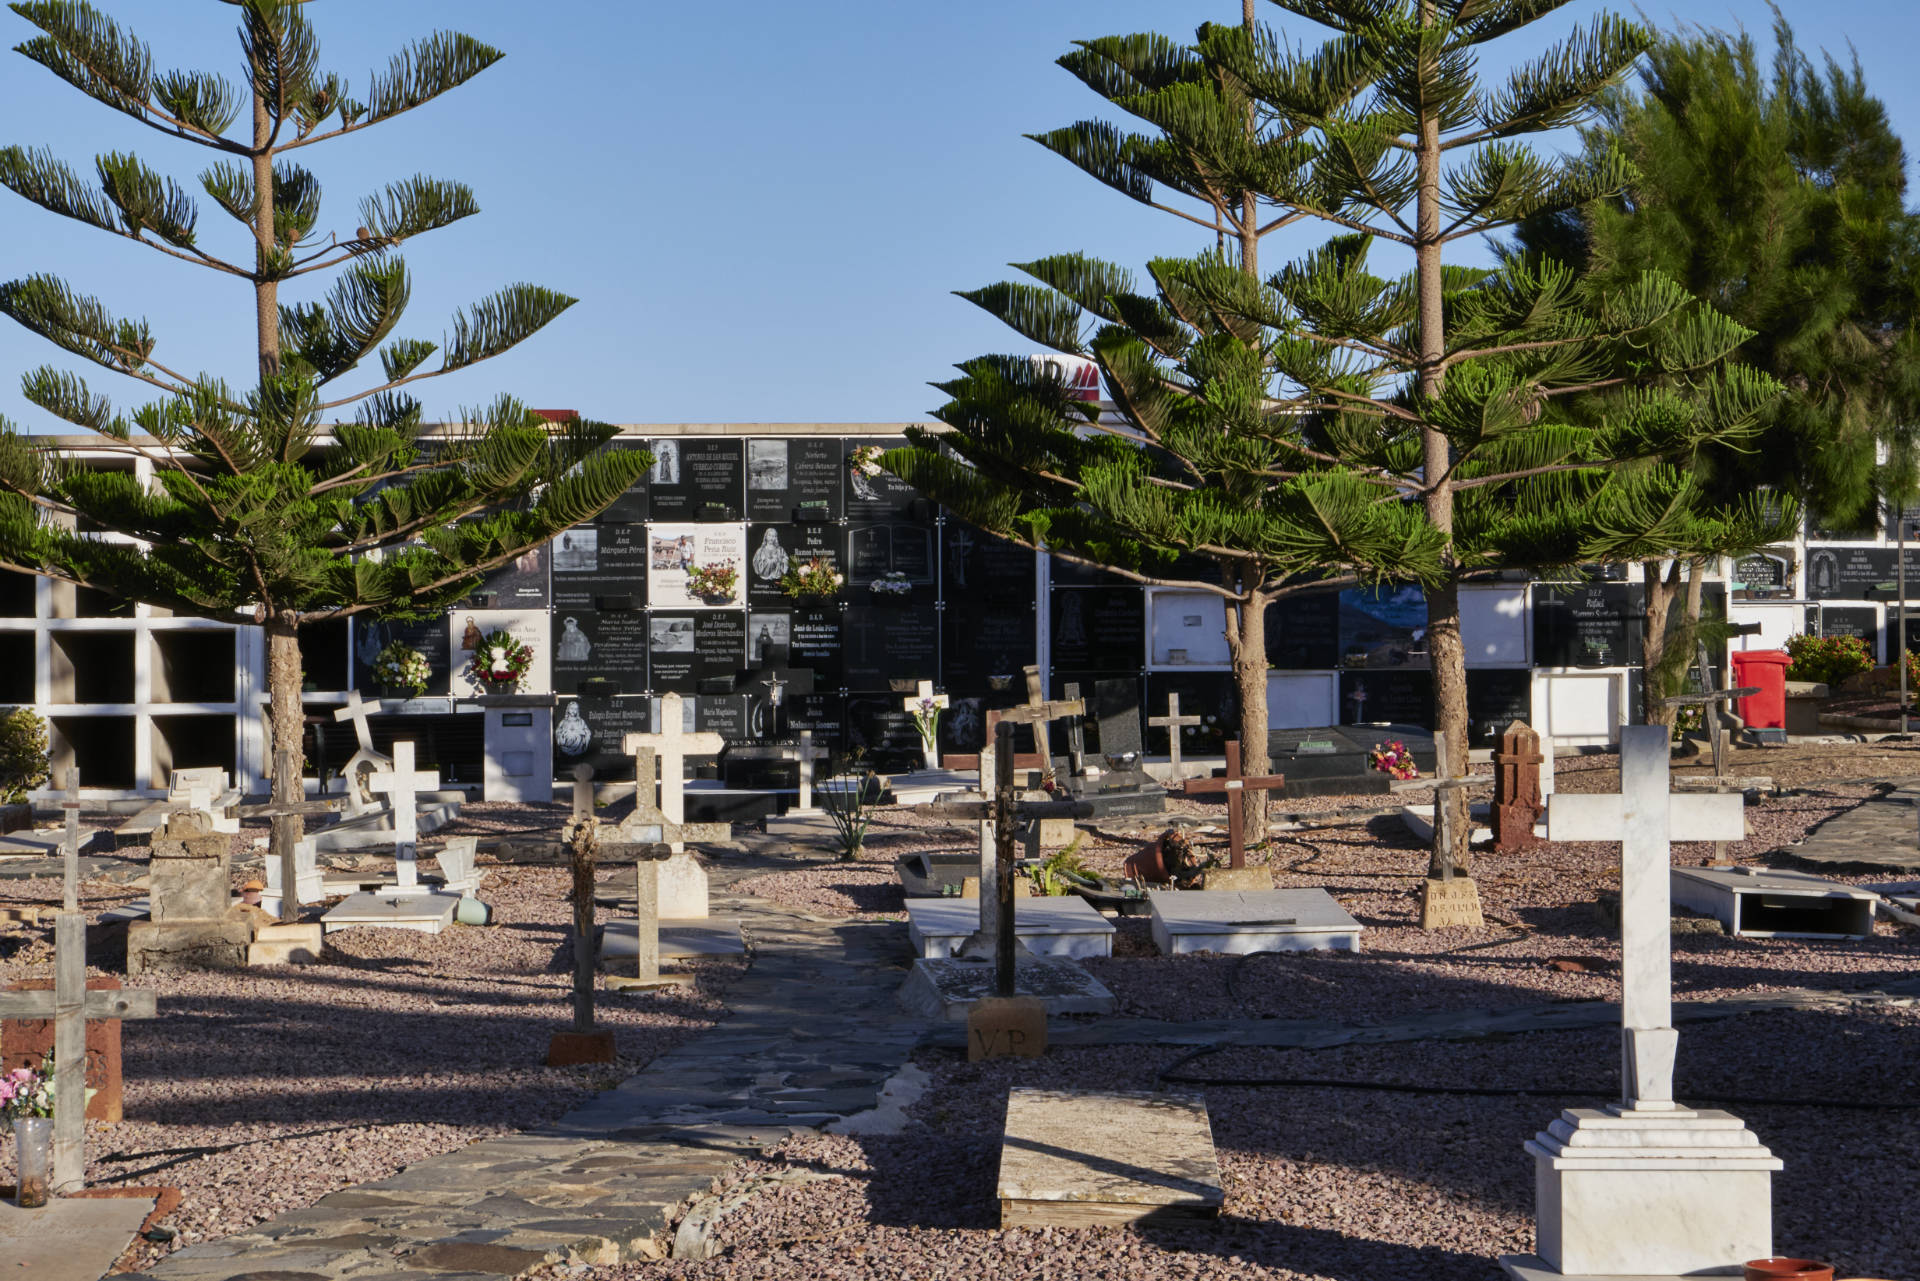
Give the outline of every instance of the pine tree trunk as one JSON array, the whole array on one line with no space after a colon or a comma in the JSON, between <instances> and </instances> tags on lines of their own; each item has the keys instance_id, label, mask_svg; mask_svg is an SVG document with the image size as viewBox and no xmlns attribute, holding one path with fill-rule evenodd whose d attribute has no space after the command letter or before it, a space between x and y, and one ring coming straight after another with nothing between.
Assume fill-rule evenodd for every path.
<instances>
[{"instance_id":1,"label":"pine tree trunk","mask_svg":"<svg viewBox=\"0 0 1920 1281\"><path fill-rule=\"evenodd\" d=\"M1450 541L1441 558L1445 581L1427 591L1427 639L1434 690L1436 726L1445 736L1449 759L1441 766L1444 775L1461 777L1467 769L1468 727L1464 646L1460 635L1458 562L1451 545L1454 522L1454 494L1448 474L1452 459L1449 442L1439 430L1422 426L1423 476L1427 489L1423 503L1428 521ZM1422 118L1416 148L1417 190L1415 249L1419 322L1420 390L1424 396L1438 396L1443 389L1445 352L1440 125L1437 112ZM1450 824L1436 823L1429 875L1467 868L1469 826L1464 789L1454 789L1441 796L1454 810ZM1435 24L1434 0L1420 0L1420 25L1425 28Z\"/></svg>"},{"instance_id":2,"label":"pine tree trunk","mask_svg":"<svg viewBox=\"0 0 1920 1281\"><path fill-rule=\"evenodd\" d=\"M1230 646L1236 690L1240 708L1241 769L1246 776L1263 776L1272 770L1269 750L1268 667L1265 633L1265 616L1269 598L1264 592L1249 592L1249 600L1237 605L1238 617L1231 625L1234 643ZM1240 798L1246 843L1253 847L1267 838L1268 793L1261 791L1245 791Z\"/></svg>"},{"instance_id":3,"label":"pine tree trunk","mask_svg":"<svg viewBox=\"0 0 1920 1281\"><path fill-rule=\"evenodd\" d=\"M1675 562L1670 573L1664 579L1659 563L1650 561L1642 564L1644 588L1646 595L1642 642L1642 716L1645 724L1664 726L1671 733L1677 714L1676 708L1665 705L1666 690L1662 670L1667 654L1668 631L1672 605L1677 594L1679 564Z\"/></svg>"},{"instance_id":4,"label":"pine tree trunk","mask_svg":"<svg viewBox=\"0 0 1920 1281\"><path fill-rule=\"evenodd\" d=\"M303 799L303 714L301 700L301 658L299 649L297 619L290 611L270 617L266 624L268 647L267 662L273 736L270 753L273 762L271 799L276 806L285 808ZM299 814L281 814L272 819L269 857L279 859L282 881L281 920L296 921L300 906L297 893L295 848L304 835L304 820Z\"/></svg>"}]
</instances>

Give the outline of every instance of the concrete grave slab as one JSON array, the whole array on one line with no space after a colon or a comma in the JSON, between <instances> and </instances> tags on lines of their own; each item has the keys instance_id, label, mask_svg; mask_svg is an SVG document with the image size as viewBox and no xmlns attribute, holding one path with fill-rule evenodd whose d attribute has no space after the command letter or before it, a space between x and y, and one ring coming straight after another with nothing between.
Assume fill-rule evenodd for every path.
<instances>
[{"instance_id":1,"label":"concrete grave slab","mask_svg":"<svg viewBox=\"0 0 1920 1281\"><path fill-rule=\"evenodd\" d=\"M1402 819L1409 831L1420 841L1431 842L1433 835L1433 805L1407 805L1400 810ZM1492 805L1488 803L1474 803L1469 805L1470 829L1470 841L1477 844L1493 840ZM1546 827L1544 821L1533 824L1534 836L1545 839Z\"/></svg>"},{"instance_id":2,"label":"concrete grave slab","mask_svg":"<svg viewBox=\"0 0 1920 1281\"><path fill-rule=\"evenodd\" d=\"M1289 950L1360 950L1361 925L1322 889L1293 889L1258 891L1191 891L1149 890L1153 942L1167 955L1208 950L1229 954Z\"/></svg>"},{"instance_id":3,"label":"concrete grave slab","mask_svg":"<svg viewBox=\"0 0 1920 1281\"><path fill-rule=\"evenodd\" d=\"M1015 933L1032 955L1079 958L1111 956L1116 928L1096 909L1078 896L1019 897L1015 899ZM947 958L980 928L980 908L975 900L944 898L908 898L909 937L921 958Z\"/></svg>"},{"instance_id":4,"label":"concrete grave slab","mask_svg":"<svg viewBox=\"0 0 1920 1281\"><path fill-rule=\"evenodd\" d=\"M739 920L710 918L696 921L661 920L659 927L659 954L662 958L681 959L690 957L744 955L746 950ZM604 966L624 961L629 969L637 954L637 923L631 919L607 922L603 931L599 962Z\"/></svg>"},{"instance_id":5,"label":"concrete grave slab","mask_svg":"<svg viewBox=\"0 0 1920 1281\"><path fill-rule=\"evenodd\" d=\"M1224 1197L1206 1104L1201 1096L1153 1093L1059 1091L1017 1087L1009 1092L997 1186L1002 1226L1096 1226L1189 1224L1218 1218Z\"/></svg>"},{"instance_id":6,"label":"concrete grave slab","mask_svg":"<svg viewBox=\"0 0 1920 1281\"><path fill-rule=\"evenodd\" d=\"M989 960L945 958L916 960L898 1000L907 1009L927 1018L964 1023L971 1004L994 995L994 964ZM1031 957L1018 960L1015 977L1015 995L1043 999L1049 1016L1069 1014L1110 1014L1116 1009L1116 999L1106 987L1067 957Z\"/></svg>"},{"instance_id":7,"label":"concrete grave slab","mask_svg":"<svg viewBox=\"0 0 1920 1281\"><path fill-rule=\"evenodd\" d=\"M1872 890L1837 883L1806 873L1737 867L1733 868L1673 868L1670 876L1673 904L1718 919L1731 936L1827 939L1868 937L1872 934L1877 896Z\"/></svg>"},{"instance_id":8,"label":"concrete grave slab","mask_svg":"<svg viewBox=\"0 0 1920 1281\"><path fill-rule=\"evenodd\" d=\"M431 934L440 933L453 922L459 899L457 895L426 892L400 894L389 892L360 892L349 896L321 917L326 933L361 926L405 929Z\"/></svg>"},{"instance_id":9,"label":"concrete grave slab","mask_svg":"<svg viewBox=\"0 0 1920 1281\"><path fill-rule=\"evenodd\" d=\"M37 831L17 831L0 836L0 861L8 861L32 859L49 859L58 861L61 855L65 829L56 828Z\"/></svg>"},{"instance_id":10,"label":"concrete grave slab","mask_svg":"<svg viewBox=\"0 0 1920 1281\"><path fill-rule=\"evenodd\" d=\"M317 851L327 853L372 850L390 850L394 844L394 818L391 811L383 809L351 817L308 833ZM417 798L416 818L417 830L422 835L441 829L457 818L467 795L462 790L441 790L420 793Z\"/></svg>"},{"instance_id":11,"label":"concrete grave slab","mask_svg":"<svg viewBox=\"0 0 1920 1281\"><path fill-rule=\"evenodd\" d=\"M96 1281L113 1266L132 1243L155 1203L152 1197L57 1197L44 1207L22 1211L9 1200L0 1201L0 1259L5 1262L7 1274L32 1281Z\"/></svg>"}]
</instances>

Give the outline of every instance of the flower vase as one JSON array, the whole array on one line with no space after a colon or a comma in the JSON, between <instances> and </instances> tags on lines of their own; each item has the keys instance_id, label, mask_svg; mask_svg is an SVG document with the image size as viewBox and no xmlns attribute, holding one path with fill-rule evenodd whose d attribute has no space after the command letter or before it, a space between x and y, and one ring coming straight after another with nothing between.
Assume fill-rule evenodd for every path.
<instances>
[{"instance_id":1,"label":"flower vase","mask_svg":"<svg viewBox=\"0 0 1920 1281\"><path fill-rule=\"evenodd\" d=\"M52 1172L53 1122L49 1117L17 1118L13 1123L16 1147L17 1183L16 1204L23 1209L39 1208L49 1201Z\"/></svg>"},{"instance_id":2,"label":"flower vase","mask_svg":"<svg viewBox=\"0 0 1920 1281\"><path fill-rule=\"evenodd\" d=\"M938 770L939 762L937 746L923 737L922 742L923 767L928 771Z\"/></svg>"}]
</instances>

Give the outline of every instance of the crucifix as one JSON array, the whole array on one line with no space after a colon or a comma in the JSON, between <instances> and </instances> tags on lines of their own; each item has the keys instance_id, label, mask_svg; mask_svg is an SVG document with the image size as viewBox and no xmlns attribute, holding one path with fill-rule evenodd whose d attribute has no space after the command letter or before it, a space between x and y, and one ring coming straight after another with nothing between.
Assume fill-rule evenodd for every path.
<instances>
[{"instance_id":1,"label":"crucifix","mask_svg":"<svg viewBox=\"0 0 1920 1281\"><path fill-rule=\"evenodd\" d=\"M1180 715L1180 697L1178 691L1169 691L1168 696L1168 713L1162 717L1149 717L1147 722L1150 727L1166 728L1169 740L1169 782L1180 782L1183 777L1182 752L1182 732L1187 727L1204 724L1204 717L1197 715Z\"/></svg>"},{"instance_id":2,"label":"crucifix","mask_svg":"<svg viewBox=\"0 0 1920 1281\"><path fill-rule=\"evenodd\" d=\"M623 737L623 752L633 756L642 748L651 749L656 754L659 770L659 811L673 824L684 824L684 785L685 759L688 754L707 755L720 753L727 746L723 736L715 732L687 732L684 726L684 700L678 693L668 693L659 698L659 730L651 733L629 733ZM637 790L636 807L642 798Z\"/></svg>"},{"instance_id":3,"label":"crucifix","mask_svg":"<svg viewBox=\"0 0 1920 1281\"><path fill-rule=\"evenodd\" d=\"M152 990L132 989L88 992L86 978L86 918L79 910L78 771L68 769L69 798L63 803L68 827L63 841L64 879L63 909L55 918L54 990L0 994L0 1018L52 1019L54 1026L54 1191L64 1195L80 1189L84 1182L86 1026L89 1021L154 1018L158 1010Z\"/></svg>"},{"instance_id":4,"label":"crucifix","mask_svg":"<svg viewBox=\"0 0 1920 1281\"><path fill-rule=\"evenodd\" d=\"M425 892L426 887L419 883L416 856L418 835L416 798L419 792L439 788L440 779L437 771L415 770L415 744L409 740L395 742L393 746L394 764L391 770L373 776L368 782L372 792L389 794L393 811L397 892L403 894Z\"/></svg>"},{"instance_id":5,"label":"crucifix","mask_svg":"<svg viewBox=\"0 0 1920 1281\"><path fill-rule=\"evenodd\" d=\"M1183 792L1188 796L1225 793L1227 802L1230 849L1230 867L1237 869L1245 866L1245 846L1243 806L1239 802L1242 793L1250 792L1265 794L1269 789L1283 787L1285 780L1283 775L1246 777L1241 774L1241 748L1238 739L1225 743L1225 777L1183 780Z\"/></svg>"},{"instance_id":6,"label":"crucifix","mask_svg":"<svg viewBox=\"0 0 1920 1281\"><path fill-rule=\"evenodd\" d=\"M949 706L948 695L935 693L933 683L928 680L919 680L914 693L903 699L903 708L914 716L920 733L924 766L930 770L938 767L937 723L938 712Z\"/></svg>"},{"instance_id":7,"label":"crucifix","mask_svg":"<svg viewBox=\"0 0 1920 1281\"><path fill-rule=\"evenodd\" d=\"M1046 701L1037 665L1029 665L1024 668L1027 690L1027 703L997 712L996 723L1023 723L1031 725L1042 771L1050 771L1053 766L1048 725L1054 720L1085 715L1085 705L1082 699ZM1008 761L1013 764L1010 741L1005 748Z\"/></svg>"}]
</instances>

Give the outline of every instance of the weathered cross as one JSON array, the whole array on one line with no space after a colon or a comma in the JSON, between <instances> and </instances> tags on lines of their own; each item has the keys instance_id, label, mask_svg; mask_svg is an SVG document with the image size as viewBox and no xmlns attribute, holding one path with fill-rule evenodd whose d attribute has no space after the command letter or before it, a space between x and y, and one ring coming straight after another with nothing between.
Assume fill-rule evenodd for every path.
<instances>
[{"instance_id":1,"label":"weathered cross","mask_svg":"<svg viewBox=\"0 0 1920 1281\"><path fill-rule=\"evenodd\" d=\"M350 691L346 705L334 711L333 718L336 722L352 721L355 730L357 745L361 751L372 752L374 748L369 721L369 712L378 712L380 708L378 703L369 704L364 701L358 689Z\"/></svg>"},{"instance_id":2,"label":"weathered cross","mask_svg":"<svg viewBox=\"0 0 1920 1281\"><path fill-rule=\"evenodd\" d=\"M612 830L596 824L593 814L594 790L592 767L582 764L575 767L572 819L567 829L573 875L572 901L574 906L575 948L574 1013L576 1031L592 1031L593 1020L595 864L601 857L633 857L636 864L637 933L637 972L633 978L623 978L620 986L663 986L679 980L663 980L659 972L658 868L672 851L661 841L628 839L632 817ZM645 795L651 791L652 749L640 749L639 760L645 772L639 781ZM679 829L662 821L661 827L677 833ZM615 839L609 843L601 839L609 832Z\"/></svg>"},{"instance_id":3,"label":"weathered cross","mask_svg":"<svg viewBox=\"0 0 1920 1281\"><path fill-rule=\"evenodd\" d=\"M1084 716L1067 717L1067 750L1070 774L1075 778L1086 778L1086 761ZM1068 682L1063 685L1064 696L1070 701L1081 699L1081 691L1078 682Z\"/></svg>"},{"instance_id":4,"label":"weathered cross","mask_svg":"<svg viewBox=\"0 0 1920 1281\"><path fill-rule=\"evenodd\" d=\"M1169 782L1180 782L1183 777L1182 754L1182 732L1187 727L1204 724L1204 717L1197 715L1180 715L1180 697L1178 691L1169 691L1168 696L1168 713L1162 717L1149 717L1147 722L1150 727L1166 728L1169 739Z\"/></svg>"},{"instance_id":5,"label":"weathered cross","mask_svg":"<svg viewBox=\"0 0 1920 1281\"><path fill-rule=\"evenodd\" d=\"M924 764L929 769L938 768L938 748L936 737L928 733L927 728L918 725L918 719L930 713L935 715L949 706L949 697L945 694L935 694L932 681L919 680L914 693L903 699L903 709L916 716L916 724L920 729Z\"/></svg>"},{"instance_id":6,"label":"weathered cross","mask_svg":"<svg viewBox=\"0 0 1920 1281\"><path fill-rule=\"evenodd\" d=\"M684 728L684 701L678 693L668 693L659 698L660 730L650 733L629 733L623 737L623 751L634 756L643 748L652 749L657 757L660 772L659 809L670 823L684 824L684 785L685 757L690 754L717 754L726 748L725 738L714 731L688 733ZM640 792L650 799L651 788L642 788ZM644 798L637 792L636 805Z\"/></svg>"},{"instance_id":7,"label":"weathered cross","mask_svg":"<svg viewBox=\"0 0 1920 1281\"><path fill-rule=\"evenodd\" d=\"M424 892L428 889L419 882L416 855L418 835L416 798L419 792L437 789L440 784L439 772L415 770L415 744L411 740L395 742L393 746L394 765L391 770L375 775L368 781L372 792L389 794L393 813L397 890L401 894Z\"/></svg>"},{"instance_id":8,"label":"weathered cross","mask_svg":"<svg viewBox=\"0 0 1920 1281\"><path fill-rule=\"evenodd\" d=\"M1543 805L1541 786L1542 767L1546 761L1539 734L1517 718L1505 730L1495 756L1495 792L1492 822L1494 848L1508 853L1523 848L1534 839L1533 829Z\"/></svg>"},{"instance_id":9,"label":"weathered cross","mask_svg":"<svg viewBox=\"0 0 1920 1281\"><path fill-rule=\"evenodd\" d=\"M622 839L633 842L666 844L672 854L683 852L687 840L727 840L731 835L731 823L688 824L669 817L664 811L664 805L655 805L656 769L656 752L651 746L630 746L635 763L635 799L633 811L617 826ZM666 788L663 783L660 789L663 799Z\"/></svg>"},{"instance_id":10,"label":"weathered cross","mask_svg":"<svg viewBox=\"0 0 1920 1281\"><path fill-rule=\"evenodd\" d=\"M52 1019L54 1026L54 1191L64 1194L79 1190L84 1184L86 1025L91 1020L156 1018L156 1000L152 990L132 989L88 992L86 980L86 919L78 905L78 771L68 770L67 831L63 842L64 874L64 906L55 919L54 990L0 994L0 1018Z\"/></svg>"},{"instance_id":11,"label":"weathered cross","mask_svg":"<svg viewBox=\"0 0 1920 1281\"><path fill-rule=\"evenodd\" d=\"M1225 743L1225 777L1198 778L1183 780L1183 794L1190 796L1206 794L1225 793L1227 801L1231 868L1245 867L1245 834L1243 808L1239 801L1242 794L1248 792L1264 793L1270 789L1284 786L1285 778L1281 775L1246 777L1241 774L1241 748L1238 739Z\"/></svg>"},{"instance_id":12,"label":"weathered cross","mask_svg":"<svg viewBox=\"0 0 1920 1281\"><path fill-rule=\"evenodd\" d=\"M1617 794L1553 794L1548 803L1548 839L1621 843L1622 1019L1623 1107L1631 1111L1673 1111L1673 1072L1678 1033L1672 1025L1670 890L1672 841L1740 840L1745 836L1743 798L1740 794L1674 795L1669 792L1670 732L1663 726L1632 726L1621 729L1621 791Z\"/></svg>"},{"instance_id":13,"label":"weathered cross","mask_svg":"<svg viewBox=\"0 0 1920 1281\"><path fill-rule=\"evenodd\" d=\"M1029 665L1024 668L1027 691L1027 704L999 711L993 719L996 724L1003 722L1031 724L1041 769L1050 771L1052 764L1049 725L1053 720L1085 715L1085 703L1081 698L1048 701L1045 697L1038 666ZM1006 752L1011 763L1011 746Z\"/></svg>"}]
</instances>

